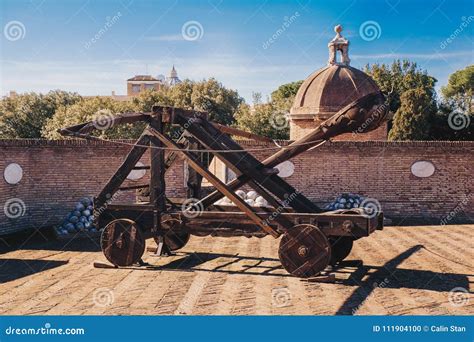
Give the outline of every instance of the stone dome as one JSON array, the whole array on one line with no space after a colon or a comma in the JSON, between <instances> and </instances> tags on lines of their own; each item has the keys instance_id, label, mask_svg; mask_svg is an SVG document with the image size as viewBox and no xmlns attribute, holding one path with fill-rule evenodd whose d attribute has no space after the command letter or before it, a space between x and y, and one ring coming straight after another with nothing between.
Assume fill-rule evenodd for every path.
<instances>
[{"instance_id":1,"label":"stone dome","mask_svg":"<svg viewBox=\"0 0 474 342\"><path fill-rule=\"evenodd\" d=\"M349 42L339 34L343 28L339 25L335 27L336 35L332 41L328 44L329 50L329 57L328 66L316 71L305 80L299 89L290 112L290 118L293 120L316 119L325 120L350 103L366 95L380 91L374 80L369 76L363 72L349 65L350 61L348 54L348 50ZM341 60L337 62L337 51L341 52Z\"/></svg>"}]
</instances>

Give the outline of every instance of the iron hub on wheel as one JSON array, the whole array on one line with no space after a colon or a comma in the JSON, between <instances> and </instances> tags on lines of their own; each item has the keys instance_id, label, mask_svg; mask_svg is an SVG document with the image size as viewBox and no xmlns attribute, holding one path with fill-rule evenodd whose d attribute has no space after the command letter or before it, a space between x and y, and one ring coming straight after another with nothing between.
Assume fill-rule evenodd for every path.
<instances>
[{"instance_id":1,"label":"iron hub on wheel","mask_svg":"<svg viewBox=\"0 0 474 342\"><path fill-rule=\"evenodd\" d=\"M108 261L117 266L129 266L139 262L144 254L145 248L145 241L138 226L134 221L127 219L116 219L107 224L102 233L101 238L101 247L104 254Z\"/></svg>"},{"instance_id":2,"label":"iron hub on wheel","mask_svg":"<svg viewBox=\"0 0 474 342\"><path fill-rule=\"evenodd\" d=\"M308 224L301 224L293 227L284 234L280 242L279 251L279 257L283 266L289 273L298 277L306 278L315 276L325 269L329 263L331 254L331 248L328 240L318 227Z\"/></svg>"}]
</instances>

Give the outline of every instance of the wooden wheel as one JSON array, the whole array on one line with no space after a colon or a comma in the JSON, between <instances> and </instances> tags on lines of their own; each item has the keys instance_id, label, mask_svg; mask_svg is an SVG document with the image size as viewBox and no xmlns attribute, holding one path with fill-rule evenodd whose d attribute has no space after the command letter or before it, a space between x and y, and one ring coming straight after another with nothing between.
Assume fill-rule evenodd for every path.
<instances>
[{"instance_id":1,"label":"wooden wheel","mask_svg":"<svg viewBox=\"0 0 474 342\"><path fill-rule=\"evenodd\" d=\"M162 221L162 225L168 229L168 230L164 236L164 244L168 247L170 251L174 251L178 250L182 248L186 245L189 240L190 236L189 232L183 229L182 222L176 219L171 219ZM158 239L155 236L154 239L157 244L159 243Z\"/></svg>"},{"instance_id":2,"label":"wooden wheel","mask_svg":"<svg viewBox=\"0 0 474 342\"><path fill-rule=\"evenodd\" d=\"M131 220L122 218L111 221L104 229L101 236L101 248L108 261L117 266L129 266L139 262L144 254L145 248L145 241L137 224Z\"/></svg>"},{"instance_id":3,"label":"wooden wheel","mask_svg":"<svg viewBox=\"0 0 474 342\"><path fill-rule=\"evenodd\" d=\"M283 266L289 273L298 277L306 278L315 276L325 269L329 263L331 254L331 248L328 240L318 227L308 224L301 224L293 227L284 234L280 242L279 251L279 258Z\"/></svg>"},{"instance_id":4,"label":"wooden wheel","mask_svg":"<svg viewBox=\"0 0 474 342\"><path fill-rule=\"evenodd\" d=\"M353 240L351 237L341 236L337 236L339 237L334 236L329 238L329 241L331 245L331 255L330 264L333 265L345 259L350 253L353 246Z\"/></svg>"}]
</instances>

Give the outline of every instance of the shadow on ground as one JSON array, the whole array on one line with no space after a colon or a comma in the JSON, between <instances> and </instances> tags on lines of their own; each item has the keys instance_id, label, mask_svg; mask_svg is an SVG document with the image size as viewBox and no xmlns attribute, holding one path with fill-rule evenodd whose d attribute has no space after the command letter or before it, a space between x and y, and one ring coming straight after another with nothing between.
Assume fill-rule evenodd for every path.
<instances>
[{"instance_id":1,"label":"shadow on ground","mask_svg":"<svg viewBox=\"0 0 474 342\"><path fill-rule=\"evenodd\" d=\"M41 272L58 267L64 265L68 263L68 261L44 260L15 259L0 259L0 284L8 282L14 280L37 273Z\"/></svg>"}]
</instances>

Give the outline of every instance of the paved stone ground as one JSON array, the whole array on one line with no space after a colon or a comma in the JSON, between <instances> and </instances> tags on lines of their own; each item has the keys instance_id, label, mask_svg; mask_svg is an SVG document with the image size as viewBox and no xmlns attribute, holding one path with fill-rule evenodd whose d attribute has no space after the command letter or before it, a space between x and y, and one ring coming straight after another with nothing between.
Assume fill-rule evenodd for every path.
<instances>
[{"instance_id":1,"label":"paved stone ground","mask_svg":"<svg viewBox=\"0 0 474 342\"><path fill-rule=\"evenodd\" d=\"M148 268L96 269L92 267L93 260L105 261L95 242L83 240L65 244L57 242L30 243L18 249L8 251L0 255L0 313L18 315L44 314L57 315L109 314L114 315L138 314L155 315L191 314L200 315L302 314L315 315L351 314L438 315L456 314L465 315L474 313L474 293L472 283L474 279L474 225L451 225L453 226L387 227L367 238L358 240L346 262L333 272L337 278L334 283L307 282L290 276L281 268L277 255L278 242L269 236L265 239L193 237L185 248L176 256L158 259L147 255L145 260L154 266Z\"/></svg>"}]
</instances>

